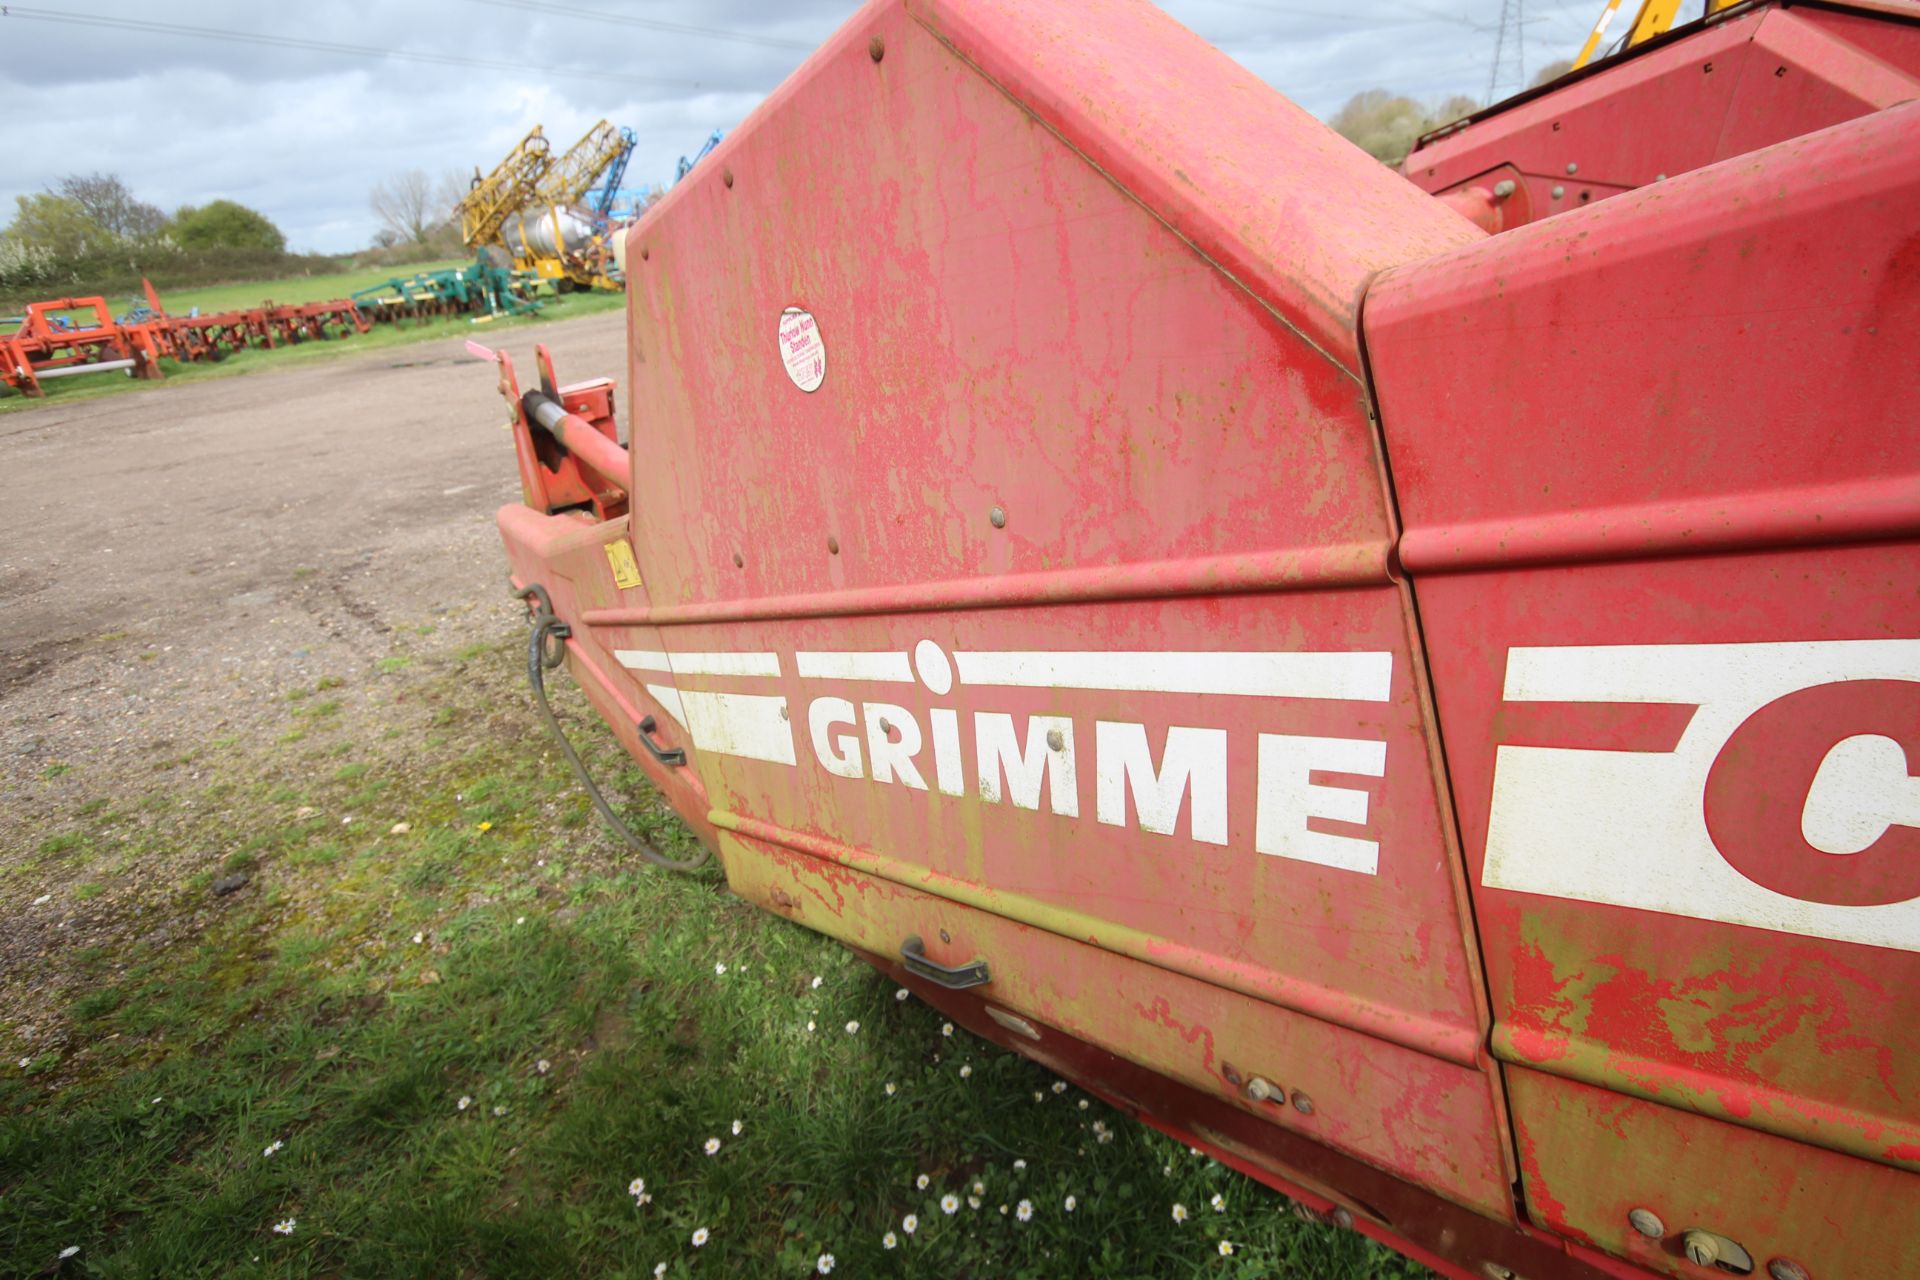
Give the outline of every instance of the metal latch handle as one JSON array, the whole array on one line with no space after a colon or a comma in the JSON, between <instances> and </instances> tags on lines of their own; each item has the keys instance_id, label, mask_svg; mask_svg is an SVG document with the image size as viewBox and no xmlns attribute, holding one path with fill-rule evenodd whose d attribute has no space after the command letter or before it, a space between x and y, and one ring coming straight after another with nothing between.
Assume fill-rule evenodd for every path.
<instances>
[{"instance_id":1,"label":"metal latch handle","mask_svg":"<svg viewBox=\"0 0 1920 1280\"><path fill-rule=\"evenodd\" d=\"M637 724L639 740L657 762L670 767L685 766L687 757L683 748L663 748L654 741L651 736L657 728L657 720L651 715L647 715Z\"/></svg>"},{"instance_id":2,"label":"metal latch handle","mask_svg":"<svg viewBox=\"0 0 1920 1280\"><path fill-rule=\"evenodd\" d=\"M906 939L901 946L901 963L909 972L950 990L960 990L987 984L991 981L988 964L985 960L975 960L960 966L946 966L932 960L926 956L922 939L917 934Z\"/></svg>"}]
</instances>

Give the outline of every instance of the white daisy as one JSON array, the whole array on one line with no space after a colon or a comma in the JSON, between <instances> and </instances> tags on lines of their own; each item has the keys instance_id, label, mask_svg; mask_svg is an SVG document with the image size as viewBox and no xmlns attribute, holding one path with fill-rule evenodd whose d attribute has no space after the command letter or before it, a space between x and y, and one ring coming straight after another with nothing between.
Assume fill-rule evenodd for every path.
<instances>
[{"instance_id":1,"label":"white daisy","mask_svg":"<svg viewBox=\"0 0 1920 1280\"><path fill-rule=\"evenodd\" d=\"M412 942L417 945L424 943L424 934L420 932L416 932L412 938Z\"/></svg>"},{"instance_id":2,"label":"white daisy","mask_svg":"<svg viewBox=\"0 0 1920 1280\"><path fill-rule=\"evenodd\" d=\"M714 966L714 971L717 976L724 976L727 971L727 966L722 962L716 962Z\"/></svg>"},{"instance_id":3,"label":"white daisy","mask_svg":"<svg viewBox=\"0 0 1920 1280\"><path fill-rule=\"evenodd\" d=\"M914 1234L918 1226L918 1220L917 1215L909 1213L903 1218L901 1226L903 1231L909 1235Z\"/></svg>"},{"instance_id":4,"label":"white daisy","mask_svg":"<svg viewBox=\"0 0 1920 1280\"><path fill-rule=\"evenodd\" d=\"M1019 1170L1023 1170L1027 1167L1027 1163L1024 1158L1016 1158L1013 1162L1012 1169Z\"/></svg>"},{"instance_id":5,"label":"white daisy","mask_svg":"<svg viewBox=\"0 0 1920 1280\"><path fill-rule=\"evenodd\" d=\"M1077 1198L1070 1194L1064 1199L1063 1206L1066 1212L1070 1213L1074 1212L1077 1206Z\"/></svg>"},{"instance_id":6,"label":"white daisy","mask_svg":"<svg viewBox=\"0 0 1920 1280\"><path fill-rule=\"evenodd\" d=\"M1099 1143L1104 1144L1112 1142L1115 1137L1115 1133L1110 1130L1103 1130L1096 1135Z\"/></svg>"},{"instance_id":7,"label":"white daisy","mask_svg":"<svg viewBox=\"0 0 1920 1280\"><path fill-rule=\"evenodd\" d=\"M669 1265L664 1261L656 1264L653 1274L657 1280L663 1280L666 1274Z\"/></svg>"},{"instance_id":8,"label":"white daisy","mask_svg":"<svg viewBox=\"0 0 1920 1280\"><path fill-rule=\"evenodd\" d=\"M284 1141L276 1139L263 1150L263 1157L270 1158L280 1151L284 1146Z\"/></svg>"},{"instance_id":9,"label":"white daisy","mask_svg":"<svg viewBox=\"0 0 1920 1280\"><path fill-rule=\"evenodd\" d=\"M63 1261L76 1255L80 1252L80 1246L68 1246L61 1251L58 1258Z\"/></svg>"},{"instance_id":10,"label":"white daisy","mask_svg":"<svg viewBox=\"0 0 1920 1280\"><path fill-rule=\"evenodd\" d=\"M816 1029L816 1025L814 1021L810 1019L805 1025L806 1032L813 1033Z\"/></svg>"},{"instance_id":11,"label":"white daisy","mask_svg":"<svg viewBox=\"0 0 1920 1280\"><path fill-rule=\"evenodd\" d=\"M895 995L896 1001L903 1002L909 998L910 993L907 988L901 987L896 990Z\"/></svg>"},{"instance_id":12,"label":"white daisy","mask_svg":"<svg viewBox=\"0 0 1920 1280\"><path fill-rule=\"evenodd\" d=\"M971 1210L978 1211L982 1204L982 1198L978 1195L968 1195L967 1202Z\"/></svg>"},{"instance_id":13,"label":"white daisy","mask_svg":"<svg viewBox=\"0 0 1920 1280\"><path fill-rule=\"evenodd\" d=\"M1024 1223L1031 1219L1033 1212L1032 1204L1029 1200L1023 1199L1018 1202L1015 1213L1018 1220Z\"/></svg>"},{"instance_id":14,"label":"white daisy","mask_svg":"<svg viewBox=\"0 0 1920 1280\"><path fill-rule=\"evenodd\" d=\"M1042 1091L1036 1090L1032 1094L1034 1102L1039 1103L1044 1101L1045 1094Z\"/></svg>"},{"instance_id":15,"label":"white daisy","mask_svg":"<svg viewBox=\"0 0 1920 1280\"><path fill-rule=\"evenodd\" d=\"M860 1028L860 1023L856 1020L851 1020L845 1024L845 1031L849 1034L857 1034Z\"/></svg>"},{"instance_id":16,"label":"white daisy","mask_svg":"<svg viewBox=\"0 0 1920 1280\"><path fill-rule=\"evenodd\" d=\"M971 1065L963 1064L959 1070L959 1076L964 1079L970 1077L972 1073Z\"/></svg>"},{"instance_id":17,"label":"white daisy","mask_svg":"<svg viewBox=\"0 0 1920 1280\"><path fill-rule=\"evenodd\" d=\"M537 1061L536 1066L536 1072L543 1075L548 1073L551 1068L551 1064L549 1060L542 1058Z\"/></svg>"},{"instance_id":18,"label":"white daisy","mask_svg":"<svg viewBox=\"0 0 1920 1280\"><path fill-rule=\"evenodd\" d=\"M629 1184L628 1189L628 1194L637 1197L645 1193L646 1187L644 1178L636 1177Z\"/></svg>"},{"instance_id":19,"label":"white daisy","mask_svg":"<svg viewBox=\"0 0 1920 1280\"><path fill-rule=\"evenodd\" d=\"M819 989L822 985L824 980L822 976L817 975L812 978L810 985L811 989Z\"/></svg>"},{"instance_id":20,"label":"white daisy","mask_svg":"<svg viewBox=\"0 0 1920 1280\"><path fill-rule=\"evenodd\" d=\"M816 1262L817 1271L823 1275L830 1273L834 1268L836 1260L832 1253L828 1252L820 1255Z\"/></svg>"},{"instance_id":21,"label":"white daisy","mask_svg":"<svg viewBox=\"0 0 1920 1280\"><path fill-rule=\"evenodd\" d=\"M983 1196L985 1191L984 1182L976 1179L972 1184L970 1189L973 1195L978 1196Z\"/></svg>"},{"instance_id":22,"label":"white daisy","mask_svg":"<svg viewBox=\"0 0 1920 1280\"><path fill-rule=\"evenodd\" d=\"M739 1136L743 1131L743 1122L738 1119L734 1119L731 1123L731 1133L735 1136Z\"/></svg>"},{"instance_id":23,"label":"white daisy","mask_svg":"<svg viewBox=\"0 0 1920 1280\"><path fill-rule=\"evenodd\" d=\"M497 1104L492 1109L492 1113L496 1118L504 1116L507 1112L507 1106Z\"/></svg>"},{"instance_id":24,"label":"white daisy","mask_svg":"<svg viewBox=\"0 0 1920 1280\"><path fill-rule=\"evenodd\" d=\"M711 1137L704 1143L704 1150L706 1155L711 1156L716 1154L721 1148L721 1141L716 1137Z\"/></svg>"},{"instance_id":25,"label":"white daisy","mask_svg":"<svg viewBox=\"0 0 1920 1280\"><path fill-rule=\"evenodd\" d=\"M946 1022L942 1024L941 1033L943 1037L951 1037L955 1031L952 1022Z\"/></svg>"},{"instance_id":26,"label":"white daisy","mask_svg":"<svg viewBox=\"0 0 1920 1280\"><path fill-rule=\"evenodd\" d=\"M1234 1255L1235 1247L1229 1240L1223 1239L1218 1242L1218 1251L1221 1256L1225 1257Z\"/></svg>"},{"instance_id":27,"label":"white daisy","mask_svg":"<svg viewBox=\"0 0 1920 1280\"><path fill-rule=\"evenodd\" d=\"M291 1235L297 1224L296 1218L289 1217L273 1225L272 1229L275 1233L283 1235Z\"/></svg>"},{"instance_id":28,"label":"white daisy","mask_svg":"<svg viewBox=\"0 0 1920 1280\"><path fill-rule=\"evenodd\" d=\"M457 1109L463 1111L469 1108L472 1104L472 1097L464 1095L457 1101Z\"/></svg>"},{"instance_id":29,"label":"white daisy","mask_svg":"<svg viewBox=\"0 0 1920 1280\"><path fill-rule=\"evenodd\" d=\"M1057 1095L1065 1092L1068 1086L1064 1081L1057 1080L1050 1086L1052 1092Z\"/></svg>"},{"instance_id":30,"label":"white daisy","mask_svg":"<svg viewBox=\"0 0 1920 1280\"><path fill-rule=\"evenodd\" d=\"M1223 1196L1216 1192L1211 1198L1210 1205L1216 1213L1225 1212L1226 1208L1226 1203Z\"/></svg>"},{"instance_id":31,"label":"white daisy","mask_svg":"<svg viewBox=\"0 0 1920 1280\"><path fill-rule=\"evenodd\" d=\"M703 1246L711 1236L709 1230L703 1226L697 1229L692 1233L691 1240L692 1245L697 1248Z\"/></svg>"},{"instance_id":32,"label":"white daisy","mask_svg":"<svg viewBox=\"0 0 1920 1280\"><path fill-rule=\"evenodd\" d=\"M898 1237L893 1231L889 1230L883 1235L882 1239L883 1247L888 1250L892 1250L896 1248L898 1243Z\"/></svg>"},{"instance_id":33,"label":"white daisy","mask_svg":"<svg viewBox=\"0 0 1920 1280\"><path fill-rule=\"evenodd\" d=\"M889 1081L885 1085L885 1093L890 1097L895 1095L897 1091L897 1087L894 1082Z\"/></svg>"},{"instance_id":34,"label":"white daisy","mask_svg":"<svg viewBox=\"0 0 1920 1280\"><path fill-rule=\"evenodd\" d=\"M1009 1206L1003 1203L999 1207L999 1212L1002 1216L1006 1216L1009 1212Z\"/></svg>"},{"instance_id":35,"label":"white daisy","mask_svg":"<svg viewBox=\"0 0 1920 1280\"><path fill-rule=\"evenodd\" d=\"M920 1190L926 1190L930 1184L930 1178L928 1174L923 1173L918 1175L915 1181L916 1188Z\"/></svg>"},{"instance_id":36,"label":"white daisy","mask_svg":"<svg viewBox=\"0 0 1920 1280\"><path fill-rule=\"evenodd\" d=\"M1089 1106L1088 1100L1083 1098L1084 1099L1079 1100L1077 1105L1079 1110L1086 1111Z\"/></svg>"},{"instance_id":37,"label":"white daisy","mask_svg":"<svg viewBox=\"0 0 1920 1280\"><path fill-rule=\"evenodd\" d=\"M1171 1212L1173 1220L1177 1223L1184 1223L1188 1217L1188 1211L1184 1205L1180 1203L1173 1204Z\"/></svg>"},{"instance_id":38,"label":"white daisy","mask_svg":"<svg viewBox=\"0 0 1920 1280\"><path fill-rule=\"evenodd\" d=\"M959 1206L959 1198L952 1193L946 1193L941 1198L939 1202L942 1212L948 1216L952 1216L957 1210Z\"/></svg>"}]
</instances>

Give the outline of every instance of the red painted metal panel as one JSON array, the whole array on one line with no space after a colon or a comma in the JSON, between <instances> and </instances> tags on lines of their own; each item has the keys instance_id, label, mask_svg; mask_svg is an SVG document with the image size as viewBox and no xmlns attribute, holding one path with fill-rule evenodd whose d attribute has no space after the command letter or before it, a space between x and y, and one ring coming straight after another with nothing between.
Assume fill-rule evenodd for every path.
<instances>
[{"instance_id":1,"label":"red painted metal panel","mask_svg":"<svg viewBox=\"0 0 1920 1280\"><path fill-rule=\"evenodd\" d=\"M1512 1100L1529 1210L1539 1222L1674 1275L1702 1274L1679 1254L1682 1231L1699 1227L1742 1243L1762 1270L1777 1256L1822 1276L1899 1274L1920 1242L1920 1033L1911 1000L1920 978L1920 882L1914 875L1920 723L1920 616L1912 589L1920 511L1920 440L1910 428L1920 372L1920 104L1893 108L1386 276L1368 295L1367 342L1432 669L1495 1014L1494 1053L1515 1066ZM1651 1208L1667 1228L1651 1241L1627 1225L1631 1207Z\"/></svg>"}]
</instances>

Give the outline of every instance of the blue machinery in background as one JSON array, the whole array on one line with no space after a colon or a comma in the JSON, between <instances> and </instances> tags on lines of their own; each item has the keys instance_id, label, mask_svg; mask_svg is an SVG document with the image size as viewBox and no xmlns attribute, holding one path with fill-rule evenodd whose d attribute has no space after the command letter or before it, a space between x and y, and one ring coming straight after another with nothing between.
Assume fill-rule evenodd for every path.
<instances>
[{"instance_id":1,"label":"blue machinery in background","mask_svg":"<svg viewBox=\"0 0 1920 1280\"><path fill-rule=\"evenodd\" d=\"M715 129L701 148L691 159L682 156L678 163L675 183L683 180L695 165L718 145L723 139L723 131Z\"/></svg>"},{"instance_id":2,"label":"blue machinery in background","mask_svg":"<svg viewBox=\"0 0 1920 1280\"><path fill-rule=\"evenodd\" d=\"M612 209L637 139L635 132L632 128L622 126L619 130L622 145L608 165L601 184L590 200L591 208L602 221L608 218Z\"/></svg>"}]
</instances>

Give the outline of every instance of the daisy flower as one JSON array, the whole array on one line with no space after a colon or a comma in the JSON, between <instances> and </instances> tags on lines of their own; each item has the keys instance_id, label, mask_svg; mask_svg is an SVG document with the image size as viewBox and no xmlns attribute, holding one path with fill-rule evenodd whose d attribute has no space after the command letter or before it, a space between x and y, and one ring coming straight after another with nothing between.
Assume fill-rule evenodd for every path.
<instances>
[{"instance_id":1,"label":"daisy flower","mask_svg":"<svg viewBox=\"0 0 1920 1280\"><path fill-rule=\"evenodd\" d=\"M717 1153L721 1148L721 1141L716 1137L711 1137L704 1143L704 1150L706 1155L711 1156Z\"/></svg>"},{"instance_id":2,"label":"daisy flower","mask_svg":"<svg viewBox=\"0 0 1920 1280\"><path fill-rule=\"evenodd\" d=\"M1024 1158L1018 1158L1014 1160L1012 1167L1016 1170L1023 1170L1027 1167L1027 1163Z\"/></svg>"},{"instance_id":3,"label":"daisy flower","mask_svg":"<svg viewBox=\"0 0 1920 1280\"><path fill-rule=\"evenodd\" d=\"M893 1231L889 1230L883 1235L882 1240L883 1247L888 1250L892 1250L896 1248L898 1243L898 1237Z\"/></svg>"},{"instance_id":4,"label":"daisy flower","mask_svg":"<svg viewBox=\"0 0 1920 1280\"><path fill-rule=\"evenodd\" d=\"M645 1193L646 1187L644 1178L640 1177L635 1177L629 1184L627 1190L629 1195L637 1197Z\"/></svg>"},{"instance_id":5,"label":"daisy flower","mask_svg":"<svg viewBox=\"0 0 1920 1280\"><path fill-rule=\"evenodd\" d=\"M723 976L727 971L727 966L722 962L716 962L714 966L714 971L717 976Z\"/></svg>"},{"instance_id":6,"label":"daisy flower","mask_svg":"<svg viewBox=\"0 0 1920 1280\"><path fill-rule=\"evenodd\" d=\"M1009 1206L1003 1203L999 1207L999 1212L1002 1216L1006 1216L1009 1212Z\"/></svg>"},{"instance_id":7,"label":"daisy flower","mask_svg":"<svg viewBox=\"0 0 1920 1280\"><path fill-rule=\"evenodd\" d=\"M806 1032L813 1033L816 1029L816 1025L814 1021L810 1019L805 1025Z\"/></svg>"},{"instance_id":8,"label":"daisy flower","mask_svg":"<svg viewBox=\"0 0 1920 1280\"><path fill-rule=\"evenodd\" d=\"M703 1246L711 1236L709 1230L704 1226L697 1229L692 1233L691 1240L692 1245L697 1248Z\"/></svg>"},{"instance_id":9,"label":"daisy flower","mask_svg":"<svg viewBox=\"0 0 1920 1280\"><path fill-rule=\"evenodd\" d=\"M498 1104L492 1108L492 1113L496 1118L504 1116L507 1112L507 1106Z\"/></svg>"},{"instance_id":10,"label":"daisy flower","mask_svg":"<svg viewBox=\"0 0 1920 1280\"><path fill-rule=\"evenodd\" d=\"M909 998L910 993L907 988L901 987L896 990L894 999L899 1002L903 1002Z\"/></svg>"},{"instance_id":11,"label":"daisy flower","mask_svg":"<svg viewBox=\"0 0 1920 1280\"><path fill-rule=\"evenodd\" d=\"M894 1082L888 1081L885 1086L885 1093L890 1097L895 1095L897 1091L897 1087Z\"/></svg>"},{"instance_id":12,"label":"daisy flower","mask_svg":"<svg viewBox=\"0 0 1920 1280\"><path fill-rule=\"evenodd\" d=\"M942 1024L941 1033L943 1037L951 1037L954 1032L954 1025L950 1022L946 1022Z\"/></svg>"},{"instance_id":13,"label":"daisy flower","mask_svg":"<svg viewBox=\"0 0 1920 1280\"><path fill-rule=\"evenodd\" d=\"M1051 1086L1051 1091L1056 1095L1064 1093L1068 1086L1064 1081L1056 1080Z\"/></svg>"},{"instance_id":14,"label":"daisy flower","mask_svg":"<svg viewBox=\"0 0 1920 1280\"><path fill-rule=\"evenodd\" d=\"M270 1158L283 1148L284 1142L276 1139L263 1150L263 1157Z\"/></svg>"},{"instance_id":15,"label":"daisy flower","mask_svg":"<svg viewBox=\"0 0 1920 1280\"><path fill-rule=\"evenodd\" d=\"M819 989L823 984L824 978L819 975L815 975L811 980L810 985L811 989Z\"/></svg>"},{"instance_id":16,"label":"daisy flower","mask_svg":"<svg viewBox=\"0 0 1920 1280\"><path fill-rule=\"evenodd\" d=\"M1226 1208L1226 1203L1223 1196L1219 1193L1215 1193L1210 1200L1210 1205L1216 1213L1225 1212Z\"/></svg>"},{"instance_id":17,"label":"daisy flower","mask_svg":"<svg viewBox=\"0 0 1920 1280\"><path fill-rule=\"evenodd\" d=\"M1043 1102L1045 1096L1042 1091L1037 1090L1033 1092L1033 1100L1037 1103Z\"/></svg>"},{"instance_id":18,"label":"daisy flower","mask_svg":"<svg viewBox=\"0 0 1920 1280\"><path fill-rule=\"evenodd\" d=\"M1064 1199L1063 1206L1066 1212L1070 1213L1076 1210L1077 1204L1077 1198L1070 1194Z\"/></svg>"},{"instance_id":19,"label":"daisy flower","mask_svg":"<svg viewBox=\"0 0 1920 1280\"><path fill-rule=\"evenodd\" d=\"M970 1189L973 1195L978 1196L984 1196L985 1188L983 1181L975 1180L972 1184Z\"/></svg>"},{"instance_id":20,"label":"daisy flower","mask_svg":"<svg viewBox=\"0 0 1920 1280\"><path fill-rule=\"evenodd\" d=\"M1236 1247L1229 1240L1223 1239L1218 1242L1218 1251L1221 1256L1226 1257L1233 1256Z\"/></svg>"},{"instance_id":21,"label":"daisy flower","mask_svg":"<svg viewBox=\"0 0 1920 1280\"><path fill-rule=\"evenodd\" d=\"M845 1024L845 1031L849 1034L857 1034L860 1028L860 1023L856 1020L851 1020Z\"/></svg>"},{"instance_id":22,"label":"daisy flower","mask_svg":"<svg viewBox=\"0 0 1920 1280\"><path fill-rule=\"evenodd\" d=\"M827 1252L820 1255L816 1261L816 1266L819 1273L823 1275L830 1273L836 1264L836 1259L832 1253Z\"/></svg>"},{"instance_id":23,"label":"daisy flower","mask_svg":"<svg viewBox=\"0 0 1920 1280\"><path fill-rule=\"evenodd\" d=\"M743 1122L738 1119L734 1119L731 1123L731 1133L735 1136L739 1136L743 1131Z\"/></svg>"},{"instance_id":24,"label":"daisy flower","mask_svg":"<svg viewBox=\"0 0 1920 1280\"><path fill-rule=\"evenodd\" d=\"M1079 1100L1077 1105L1079 1110L1086 1111L1089 1106L1088 1100L1083 1098L1084 1099Z\"/></svg>"},{"instance_id":25,"label":"daisy flower","mask_svg":"<svg viewBox=\"0 0 1920 1280\"><path fill-rule=\"evenodd\" d=\"M920 1190L924 1190L928 1188L930 1181L930 1176L922 1172L916 1179L916 1188Z\"/></svg>"},{"instance_id":26,"label":"daisy flower","mask_svg":"<svg viewBox=\"0 0 1920 1280\"><path fill-rule=\"evenodd\" d=\"M469 1108L472 1104L472 1097L464 1095L457 1101L457 1109L463 1111Z\"/></svg>"},{"instance_id":27,"label":"daisy flower","mask_svg":"<svg viewBox=\"0 0 1920 1280\"><path fill-rule=\"evenodd\" d=\"M551 1068L551 1064L549 1060L542 1058L537 1061L536 1066L537 1073L544 1075L548 1073Z\"/></svg>"},{"instance_id":28,"label":"daisy flower","mask_svg":"<svg viewBox=\"0 0 1920 1280\"><path fill-rule=\"evenodd\" d=\"M982 1204L982 1200L980 1196L976 1194L967 1196L967 1202L971 1210L978 1211Z\"/></svg>"},{"instance_id":29,"label":"daisy flower","mask_svg":"<svg viewBox=\"0 0 1920 1280\"><path fill-rule=\"evenodd\" d=\"M657 1280L663 1280L666 1274L668 1267L667 1262L661 1262L656 1264L653 1274Z\"/></svg>"},{"instance_id":30,"label":"daisy flower","mask_svg":"<svg viewBox=\"0 0 1920 1280\"><path fill-rule=\"evenodd\" d=\"M939 1202L941 1210L945 1215L950 1216L957 1212L959 1205L959 1199L954 1193L946 1193L941 1198Z\"/></svg>"},{"instance_id":31,"label":"daisy flower","mask_svg":"<svg viewBox=\"0 0 1920 1280\"><path fill-rule=\"evenodd\" d=\"M289 1217L273 1225L272 1229L275 1233L283 1235L291 1235L297 1224L296 1218Z\"/></svg>"},{"instance_id":32,"label":"daisy flower","mask_svg":"<svg viewBox=\"0 0 1920 1280\"><path fill-rule=\"evenodd\" d=\"M1023 1223L1029 1221L1032 1217L1033 1211L1031 1202L1025 1198L1018 1202L1015 1212L1016 1218Z\"/></svg>"},{"instance_id":33,"label":"daisy flower","mask_svg":"<svg viewBox=\"0 0 1920 1280\"><path fill-rule=\"evenodd\" d=\"M959 1076L964 1079L969 1077L972 1073L972 1069L970 1065L963 1064L959 1070Z\"/></svg>"},{"instance_id":34,"label":"daisy flower","mask_svg":"<svg viewBox=\"0 0 1920 1280\"><path fill-rule=\"evenodd\" d=\"M1104 1144L1111 1143L1114 1139L1115 1135L1112 1130L1102 1130L1096 1135L1099 1143Z\"/></svg>"},{"instance_id":35,"label":"daisy flower","mask_svg":"<svg viewBox=\"0 0 1920 1280\"><path fill-rule=\"evenodd\" d=\"M412 942L417 945L424 943L424 934L420 932L416 932L412 938Z\"/></svg>"},{"instance_id":36,"label":"daisy flower","mask_svg":"<svg viewBox=\"0 0 1920 1280\"><path fill-rule=\"evenodd\" d=\"M1173 1220L1177 1223L1184 1223L1188 1217L1188 1211L1184 1205L1180 1203L1173 1204L1171 1212Z\"/></svg>"},{"instance_id":37,"label":"daisy flower","mask_svg":"<svg viewBox=\"0 0 1920 1280\"><path fill-rule=\"evenodd\" d=\"M910 1235L916 1232L918 1225L918 1220L917 1215L909 1213L902 1220L902 1229L906 1234Z\"/></svg>"},{"instance_id":38,"label":"daisy flower","mask_svg":"<svg viewBox=\"0 0 1920 1280\"><path fill-rule=\"evenodd\" d=\"M63 1261L76 1255L80 1252L80 1246L68 1246L61 1251L58 1258Z\"/></svg>"}]
</instances>

